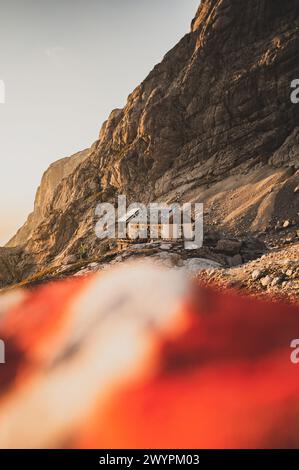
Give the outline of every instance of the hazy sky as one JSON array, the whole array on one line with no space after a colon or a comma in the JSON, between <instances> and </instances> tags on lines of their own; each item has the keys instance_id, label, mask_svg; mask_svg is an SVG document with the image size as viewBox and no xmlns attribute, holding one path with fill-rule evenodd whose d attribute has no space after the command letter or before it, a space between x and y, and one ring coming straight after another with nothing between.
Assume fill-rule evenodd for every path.
<instances>
[{"instance_id":1,"label":"hazy sky","mask_svg":"<svg viewBox=\"0 0 299 470\"><path fill-rule=\"evenodd\" d=\"M200 0L0 0L0 80L4 80L6 87L6 104L0 104L0 244L4 243L24 221L33 206L34 195L42 174L51 162L88 147L97 137L102 123L114 108L124 106L128 95L146 76L156 63L160 62L164 55L189 29Z\"/></svg>"}]
</instances>

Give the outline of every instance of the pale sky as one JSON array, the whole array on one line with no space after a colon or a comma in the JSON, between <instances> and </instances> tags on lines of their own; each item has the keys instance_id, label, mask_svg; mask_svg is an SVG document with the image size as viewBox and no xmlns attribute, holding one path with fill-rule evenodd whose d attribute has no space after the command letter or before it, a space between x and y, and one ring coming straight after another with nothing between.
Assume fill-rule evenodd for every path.
<instances>
[{"instance_id":1,"label":"pale sky","mask_svg":"<svg viewBox=\"0 0 299 470\"><path fill-rule=\"evenodd\" d=\"M0 244L6 242L26 218L33 206L34 196L42 175L51 162L88 147L96 140L102 123L108 116L112 109L124 106L128 95L146 76L150 71L190 28L190 24L200 0L0 0L0 79L6 83L6 104L0 104L0 156L1 160L0 183Z\"/></svg>"}]
</instances>

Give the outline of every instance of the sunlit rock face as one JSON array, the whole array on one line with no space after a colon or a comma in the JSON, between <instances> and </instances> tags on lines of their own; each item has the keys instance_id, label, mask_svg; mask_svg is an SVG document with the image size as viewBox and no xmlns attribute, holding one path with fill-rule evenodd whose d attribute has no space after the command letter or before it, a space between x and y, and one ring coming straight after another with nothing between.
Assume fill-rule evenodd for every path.
<instances>
[{"instance_id":1,"label":"sunlit rock face","mask_svg":"<svg viewBox=\"0 0 299 470\"><path fill-rule=\"evenodd\" d=\"M239 234L268 229L283 217L298 224L298 193L293 193L298 183L298 138L299 106L291 103L291 82L299 76L299 5L297 0L238 0L204 0L200 5L189 32L163 59L131 94L124 109L114 110L103 125L98 138L81 162L55 186L55 190L48 192L46 212L37 201L38 225L34 224L26 249L41 267L60 256L77 254L83 242L91 257L101 251L94 232L94 212L97 202L114 201L117 194L126 194L131 201L196 201L205 203L205 225L216 224L225 230ZM17 235L12 244L24 238ZM22 233L29 234L26 225Z\"/></svg>"},{"instance_id":2,"label":"sunlit rock face","mask_svg":"<svg viewBox=\"0 0 299 470\"><path fill-rule=\"evenodd\" d=\"M63 179L68 177L89 154L89 150L88 149L59 160L51 164L43 176L35 197L34 210L28 217L26 222L12 239L5 245L9 247L14 247L27 244L31 236L34 231L42 221L48 214L48 206L51 202L56 189Z\"/></svg>"}]
</instances>

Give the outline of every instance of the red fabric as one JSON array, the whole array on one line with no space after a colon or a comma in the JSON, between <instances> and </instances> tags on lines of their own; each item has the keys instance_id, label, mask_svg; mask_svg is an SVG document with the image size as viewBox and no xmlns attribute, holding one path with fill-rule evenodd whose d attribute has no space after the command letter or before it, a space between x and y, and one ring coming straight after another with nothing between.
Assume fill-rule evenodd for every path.
<instances>
[{"instance_id":1,"label":"red fabric","mask_svg":"<svg viewBox=\"0 0 299 470\"><path fill-rule=\"evenodd\" d=\"M241 297L231 292L221 292L194 286L191 294L185 296L179 306L179 312L173 326L151 335L150 354L139 372L128 378L117 380L106 392L95 390L92 399L87 394L82 411L78 406L77 416L69 420L70 424L61 426L62 431L47 442L32 431L29 445L64 447L93 448L174 448L299 447L299 366L291 363L291 341L299 336L299 305L287 305ZM54 366L46 362L50 344L60 344L57 338L63 333L65 339L74 332L67 327L77 306L77 298L95 279L87 278L54 283L38 288L0 316L0 337L6 343L6 365L0 365L0 421L3 414L7 426L10 415L6 410L20 401L24 417L28 406L21 390L32 383L38 394L39 380L45 384ZM20 441L0 433L0 446L20 446ZM53 406L50 398L44 406L43 393L39 397L41 410ZM59 371L65 368L66 380L70 363L63 358ZM22 415L12 425L12 430L22 426ZM67 405L69 397L67 393L59 399ZM83 369L78 367L78 384ZM70 360L76 360L76 350Z\"/></svg>"}]
</instances>

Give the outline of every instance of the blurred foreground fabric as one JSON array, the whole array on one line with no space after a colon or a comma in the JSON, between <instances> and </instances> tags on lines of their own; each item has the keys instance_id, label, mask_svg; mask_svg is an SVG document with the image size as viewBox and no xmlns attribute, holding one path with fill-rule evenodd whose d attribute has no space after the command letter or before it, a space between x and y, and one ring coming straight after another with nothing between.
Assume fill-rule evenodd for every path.
<instances>
[{"instance_id":1,"label":"blurred foreground fabric","mask_svg":"<svg viewBox=\"0 0 299 470\"><path fill-rule=\"evenodd\" d=\"M75 278L41 286L32 291L13 291L0 297L0 337L5 343L6 364L0 364L0 448L254 448L299 447L299 365L292 364L290 344L293 339L299 337L299 306L257 301L231 292L219 292L196 285L180 273L141 263L120 266L88 278Z\"/></svg>"}]
</instances>

